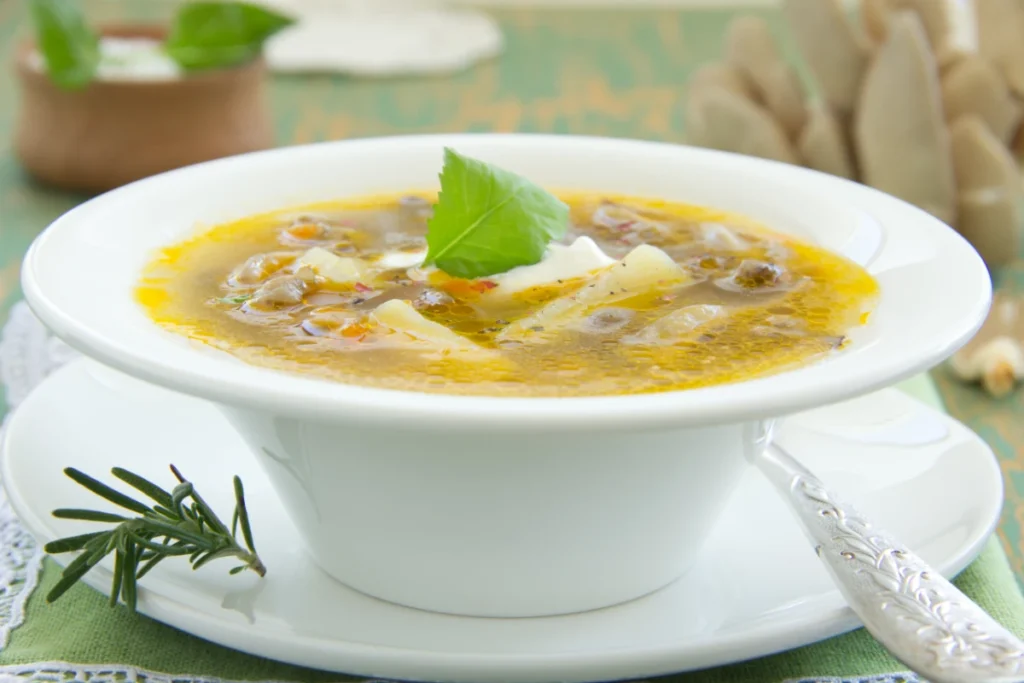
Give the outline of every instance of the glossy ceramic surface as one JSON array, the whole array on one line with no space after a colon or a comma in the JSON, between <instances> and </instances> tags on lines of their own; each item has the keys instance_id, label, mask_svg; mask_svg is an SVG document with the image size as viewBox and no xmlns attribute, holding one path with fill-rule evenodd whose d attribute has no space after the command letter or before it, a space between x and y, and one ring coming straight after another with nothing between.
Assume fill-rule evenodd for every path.
<instances>
[{"instance_id":1,"label":"glossy ceramic surface","mask_svg":"<svg viewBox=\"0 0 1024 683\"><path fill-rule=\"evenodd\" d=\"M951 229L918 209L868 188L790 165L675 145L568 136L464 135L357 140L276 150L198 165L135 183L82 205L50 226L27 254L22 280L28 301L47 327L87 355L144 380L219 402L260 459L313 555L328 573L378 597L424 609L479 616L539 616L604 607L651 592L687 570L743 470L743 459L761 446L762 420L864 393L940 362L974 332L987 310L990 296L988 273L977 254ZM867 325L852 331L847 349L804 368L752 381L681 392L584 398L466 397L383 390L332 382L256 367L162 330L147 319L132 297L140 270L153 251L214 222L319 200L434 185L445 145L512 170L548 187L645 195L714 206L752 216L775 229L804 237L867 266L883 286L880 300ZM369 494L395 493L370 521L356 521L354 511ZM350 555L385 558L388 570L364 571ZM91 263L90 278L78 277L75 263ZM919 307L924 295L944 302L942 307Z\"/></svg>"},{"instance_id":2,"label":"glossy ceramic surface","mask_svg":"<svg viewBox=\"0 0 1024 683\"><path fill-rule=\"evenodd\" d=\"M83 361L55 373L15 414L4 444L4 482L15 510L41 541L85 531L89 525L50 518L48 512L57 505L95 507L102 504L59 473L68 464L100 476L115 464L167 482L166 463L176 463L218 511L231 509L230 474L241 474L251 501L256 544L270 570L266 579L226 576L227 564L194 573L183 565L167 563L144 580L139 607L150 616L230 647L308 666L396 678L475 682L623 679L711 666L805 644L855 627L856 622L777 495L755 470L747 471L694 565L681 580L643 598L616 607L570 616L524 619L454 617L401 607L362 595L329 578L307 556L273 489L238 437L214 406L153 387ZM951 576L970 561L995 526L1001 504L1002 480L989 448L959 423L891 389L854 401L795 416L782 424L777 438L828 483L944 573ZM110 565L86 577L91 584L106 591ZM369 496L359 513L372 520L382 502Z\"/></svg>"},{"instance_id":3,"label":"glossy ceramic surface","mask_svg":"<svg viewBox=\"0 0 1024 683\"><path fill-rule=\"evenodd\" d=\"M329 574L362 592L410 607L474 616L519 617L574 613L609 606L645 595L675 580L689 568L752 458L764 447L766 429L757 423L674 430L623 430L609 433L549 434L497 429L486 435L456 431L427 437L396 422L391 429L371 429L301 420L258 411L223 407L223 411L251 447L317 562Z\"/></svg>"},{"instance_id":4,"label":"glossy ceramic surface","mask_svg":"<svg viewBox=\"0 0 1024 683\"><path fill-rule=\"evenodd\" d=\"M53 223L32 246L25 261L21 282L31 307L50 329L80 351L137 377L232 406L368 429L401 427L420 434L524 429L553 432L699 427L778 416L859 395L913 375L945 359L980 327L992 293L987 269L972 248L950 228L917 208L864 186L799 167L710 150L631 140L535 135L445 135L354 140L273 150L200 164L131 184L81 205ZM779 231L803 237L864 264L881 283L882 297L868 324L855 330L845 351L800 369L753 381L684 391L632 396L569 398L464 397L383 390L331 382L255 367L170 334L150 322L132 296L141 269L154 250L216 223L274 209L334 198L436 186L445 145L517 172L546 187L651 196L718 207L750 216ZM72 263L90 263L90 278L80 278ZM925 297L944 306L920 306Z\"/></svg>"}]
</instances>

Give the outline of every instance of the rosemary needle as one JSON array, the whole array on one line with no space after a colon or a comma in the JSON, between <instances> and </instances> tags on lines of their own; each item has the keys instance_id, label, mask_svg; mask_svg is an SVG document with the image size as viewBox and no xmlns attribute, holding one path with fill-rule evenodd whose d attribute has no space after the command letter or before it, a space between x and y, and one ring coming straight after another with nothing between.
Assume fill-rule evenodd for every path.
<instances>
[{"instance_id":1,"label":"rosemary needle","mask_svg":"<svg viewBox=\"0 0 1024 683\"><path fill-rule=\"evenodd\" d=\"M133 516L83 509L56 509L52 514L57 518L117 524L113 529L59 539L48 543L44 549L49 555L81 551L75 559L66 565L59 580L46 597L47 602L54 602L107 555L114 552L114 567L110 598L111 606L121 600L134 612L137 605L137 581L166 557L185 556L195 570L214 560L231 557L240 562L228 572L234 574L250 569L262 577L267 571L256 551L240 478L236 476L233 481L236 504L230 530L175 466L169 467L178 483L170 492L140 476L118 467L110 470L114 476L152 500L152 504L145 504L73 468L65 468L64 473L77 483L99 496L131 512ZM238 538L239 526L242 534L242 544Z\"/></svg>"}]
</instances>

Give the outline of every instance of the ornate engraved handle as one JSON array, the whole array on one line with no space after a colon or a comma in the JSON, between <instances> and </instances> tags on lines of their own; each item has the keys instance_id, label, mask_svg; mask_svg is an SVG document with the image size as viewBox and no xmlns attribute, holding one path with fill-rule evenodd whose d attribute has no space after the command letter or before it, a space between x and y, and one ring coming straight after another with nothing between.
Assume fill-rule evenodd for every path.
<instances>
[{"instance_id":1,"label":"ornate engraved handle","mask_svg":"<svg viewBox=\"0 0 1024 683\"><path fill-rule=\"evenodd\" d=\"M873 526L853 508L837 499L822 482L779 446L773 445L754 461L789 504L851 608L857 613L870 633L899 660L932 683L1019 683L1024 680L1024 644L907 548L880 529Z\"/></svg>"}]
</instances>

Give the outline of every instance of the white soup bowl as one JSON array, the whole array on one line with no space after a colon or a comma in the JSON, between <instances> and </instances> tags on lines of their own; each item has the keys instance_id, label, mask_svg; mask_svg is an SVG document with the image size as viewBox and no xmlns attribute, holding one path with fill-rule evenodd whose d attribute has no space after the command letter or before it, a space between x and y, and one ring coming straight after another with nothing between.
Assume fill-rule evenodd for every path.
<instances>
[{"instance_id":1,"label":"white soup bowl","mask_svg":"<svg viewBox=\"0 0 1024 683\"><path fill-rule=\"evenodd\" d=\"M752 456L766 445L775 418L882 388L943 361L968 339L982 323L991 296L988 272L976 252L947 225L903 202L860 185L797 167L702 149L636 141L540 135L451 135L357 140L275 150L214 161L146 179L89 201L57 220L38 239L26 257L22 285L33 310L61 339L101 363L146 381L215 402L251 447L273 482L310 553L327 573L361 592L412 607L466 615L511 617L567 613L609 606L656 590L684 575ZM338 198L435 186L444 145L519 173L547 187L656 197L707 205L745 214L780 232L796 235L862 263L879 281L882 295L867 325L852 331L848 348L804 367L756 380L681 392L582 398L464 397L367 388L256 367L171 333L150 321L132 295L144 265L156 250L214 224L261 212Z\"/></svg>"}]
</instances>

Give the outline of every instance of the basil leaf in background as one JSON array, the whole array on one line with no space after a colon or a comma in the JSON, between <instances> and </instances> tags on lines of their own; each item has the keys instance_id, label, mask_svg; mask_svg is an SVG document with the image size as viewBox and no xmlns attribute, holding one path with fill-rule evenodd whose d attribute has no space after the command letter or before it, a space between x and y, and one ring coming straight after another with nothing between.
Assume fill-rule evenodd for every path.
<instances>
[{"instance_id":1,"label":"basil leaf in background","mask_svg":"<svg viewBox=\"0 0 1024 683\"><path fill-rule=\"evenodd\" d=\"M567 205L535 184L513 173L462 155L446 147L444 166L440 176L441 190L433 215L428 224L426 265L433 264L450 275L463 278L476 278L505 272L519 266L535 264L541 260L548 243L563 236L568 228L569 210Z\"/></svg>"},{"instance_id":2,"label":"basil leaf in background","mask_svg":"<svg viewBox=\"0 0 1024 683\"><path fill-rule=\"evenodd\" d=\"M164 49L185 70L197 70L232 66L246 62L258 57L266 40L281 30L293 24L293 19L256 5L240 2L194 2L182 6L177 15Z\"/></svg>"},{"instance_id":3,"label":"basil leaf in background","mask_svg":"<svg viewBox=\"0 0 1024 683\"><path fill-rule=\"evenodd\" d=\"M100 60L99 39L86 23L83 15L74 0L31 0L30 9L35 30L37 47L44 60L49 77L59 87L67 89L79 89L85 87L94 77Z\"/></svg>"}]
</instances>

